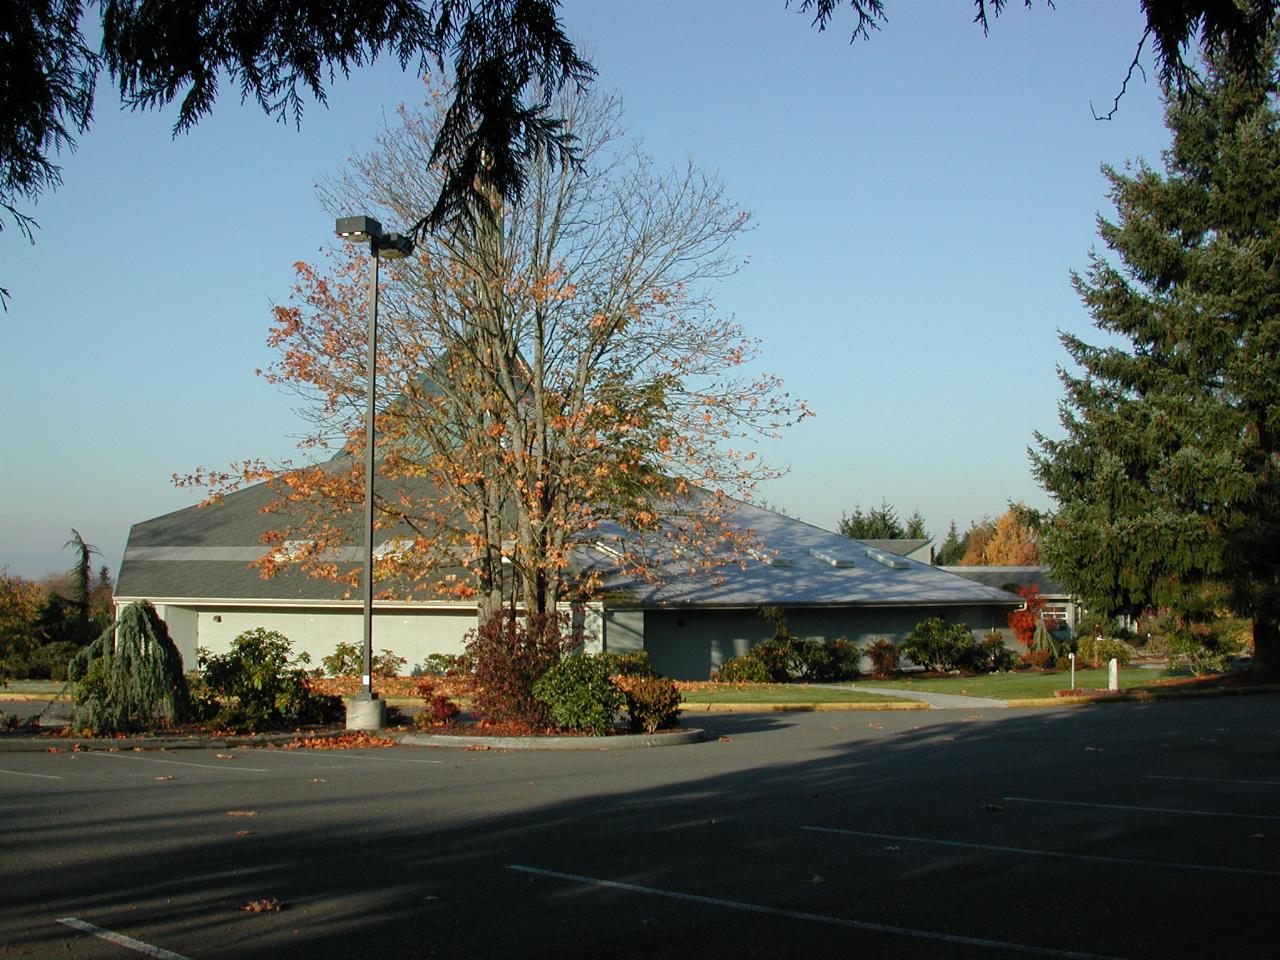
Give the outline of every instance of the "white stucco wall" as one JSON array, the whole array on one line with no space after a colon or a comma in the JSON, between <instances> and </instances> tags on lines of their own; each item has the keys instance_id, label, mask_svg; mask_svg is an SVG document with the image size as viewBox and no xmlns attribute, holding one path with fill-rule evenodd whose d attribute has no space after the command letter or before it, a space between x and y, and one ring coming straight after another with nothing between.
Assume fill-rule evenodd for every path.
<instances>
[{"instance_id":1,"label":"white stucco wall","mask_svg":"<svg viewBox=\"0 0 1280 960\"><path fill-rule=\"evenodd\" d=\"M361 643L363 638L362 610L359 606L335 608L303 607L208 606L174 602L158 602L155 607L164 620L188 670L196 669L196 649L200 646L215 654L228 651L235 636L258 627L281 633L291 641L295 653L307 653L312 668L319 667L322 658L333 653L339 642ZM462 654L465 634L476 626L475 608L407 608L375 609L373 620L373 653L390 650L407 661L404 672L408 673L432 653Z\"/></svg>"}]
</instances>

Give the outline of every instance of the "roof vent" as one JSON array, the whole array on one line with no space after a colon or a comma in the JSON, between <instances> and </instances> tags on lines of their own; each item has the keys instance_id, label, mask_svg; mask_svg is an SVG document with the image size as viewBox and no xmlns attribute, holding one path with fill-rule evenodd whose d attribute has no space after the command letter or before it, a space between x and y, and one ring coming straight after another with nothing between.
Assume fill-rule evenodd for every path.
<instances>
[{"instance_id":1,"label":"roof vent","mask_svg":"<svg viewBox=\"0 0 1280 960\"><path fill-rule=\"evenodd\" d=\"M854 560L850 557L832 552L815 548L810 548L808 552L810 556L815 558L836 568L851 568L855 566Z\"/></svg>"},{"instance_id":2,"label":"roof vent","mask_svg":"<svg viewBox=\"0 0 1280 960\"><path fill-rule=\"evenodd\" d=\"M876 548L867 548L866 555L872 559L884 565L893 569L907 569L910 563L904 558L898 555Z\"/></svg>"}]
</instances>

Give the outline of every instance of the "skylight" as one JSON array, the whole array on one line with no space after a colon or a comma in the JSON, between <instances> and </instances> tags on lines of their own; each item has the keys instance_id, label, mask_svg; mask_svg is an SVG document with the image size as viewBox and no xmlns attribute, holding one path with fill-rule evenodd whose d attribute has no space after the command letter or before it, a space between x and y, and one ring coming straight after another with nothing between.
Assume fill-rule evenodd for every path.
<instances>
[{"instance_id":1,"label":"skylight","mask_svg":"<svg viewBox=\"0 0 1280 960\"><path fill-rule=\"evenodd\" d=\"M898 555L876 548L867 548L866 555L872 559L884 565L893 569L907 569L910 563L904 558Z\"/></svg>"},{"instance_id":2,"label":"skylight","mask_svg":"<svg viewBox=\"0 0 1280 960\"><path fill-rule=\"evenodd\" d=\"M751 556L755 559L764 564L776 567L789 567L793 566L792 560L767 550L759 549L753 549L749 551Z\"/></svg>"},{"instance_id":3,"label":"skylight","mask_svg":"<svg viewBox=\"0 0 1280 960\"><path fill-rule=\"evenodd\" d=\"M855 562L853 558L842 553L814 548L810 548L808 552L810 556L815 558L836 568L851 568L855 566Z\"/></svg>"}]
</instances>

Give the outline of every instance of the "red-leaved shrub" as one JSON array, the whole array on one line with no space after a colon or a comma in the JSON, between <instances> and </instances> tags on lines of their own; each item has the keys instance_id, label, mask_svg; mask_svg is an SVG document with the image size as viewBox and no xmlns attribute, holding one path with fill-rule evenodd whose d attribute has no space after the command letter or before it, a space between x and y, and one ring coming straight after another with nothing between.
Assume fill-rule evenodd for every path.
<instances>
[{"instance_id":1,"label":"red-leaved shrub","mask_svg":"<svg viewBox=\"0 0 1280 960\"><path fill-rule=\"evenodd\" d=\"M475 691L472 708L481 715L495 721L524 723L536 727L552 726L553 722L548 705L534 697L533 685L563 655L575 647L575 640L564 635L565 618L554 614L542 614L519 617L505 612L497 615L467 636L466 649L474 664Z\"/></svg>"}]
</instances>

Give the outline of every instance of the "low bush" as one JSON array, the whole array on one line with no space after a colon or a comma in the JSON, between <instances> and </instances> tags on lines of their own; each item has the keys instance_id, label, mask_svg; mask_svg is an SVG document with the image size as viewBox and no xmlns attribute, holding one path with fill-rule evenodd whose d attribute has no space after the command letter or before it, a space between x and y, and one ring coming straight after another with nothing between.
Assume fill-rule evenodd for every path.
<instances>
[{"instance_id":1,"label":"low bush","mask_svg":"<svg viewBox=\"0 0 1280 960\"><path fill-rule=\"evenodd\" d=\"M768 668L762 661L749 653L725 661L712 675L713 681L727 683L767 683L773 681L773 677Z\"/></svg>"},{"instance_id":2,"label":"low bush","mask_svg":"<svg viewBox=\"0 0 1280 960\"><path fill-rule=\"evenodd\" d=\"M901 644L900 652L917 664L938 672L967 671L982 673L1011 670L1018 660L1013 652L1007 649L998 634L988 636L979 642L969 627L962 623L949 622L943 618L935 617L921 622ZM1050 649L1043 656L1043 662L1053 659Z\"/></svg>"},{"instance_id":3,"label":"low bush","mask_svg":"<svg viewBox=\"0 0 1280 960\"><path fill-rule=\"evenodd\" d=\"M82 646L74 642L62 640L42 644L31 649L25 655L8 657L0 667L4 676L14 679L65 681L68 675L68 664L81 650Z\"/></svg>"},{"instance_id":4,"label":"low bush","mask_svg":"<svg viewBox=\"0 0 1280 960\"><path fill-rule=\"evenodd\" d=\"M835 682L854 679L858 675L861 653L857 645L845 638L822 641L781 636L776 636L751 648L745 653L724 663L714 677L721 682Z\"/></svg>"},{"instance_id":5,"label":"low bush","mask_svg":"<svg viewBox=\"0 0 1280 960\"><path fill-rule=\"evenodd\" d=\"M323 675L331 677L363 676L363 651L361 646L353 642L339 642L333 653L320 659ZM398 656L389 650L381 650L372 659L372 673L374 677L392 677L397 676L406 663L406 659Z\"/></svg>"},{"instance_id":6,"label":"low bush","mask_svg":"<svg viewBox=\"0 0 1280 960\"><path fill-rule=\"evenodd\" d=\"M620 677L653 677L657 675L649 660L648 652L641 650L624 652L610 651L597 655L607 666L611 676Z\"/></svg>"},{"instance_id":7,"label":"low bush","mask_svg":"<svg viewBox=\"0 0 1280 960\"><path fill-rule=\"evenodd\" d=\"M901 654L898 647L885 637L879 637L870 644L867 650L867 655L871 662L873 673L878 676L890 676L899 672Z\"/></svg>"},{"instance_id":8,"label":"low bush","mask_svg":"<svg viewBox=\"0 0 1280 960\"><path fill-rule=\"evenodd\" d=\"M433 683L428 682L417 685L417 694L423 698L423 707L414 717L414 725L421 728L445 725L454 722L461 712L460 706L436 687Z\"/></svg>"},{"instance_id":9,"label":"low bush","mask_svg":"<svg viewBox=\"0 0 1280 960\"><path fill-rule=\"evenodd\" d=\"M939 616L920 622L900 646L900 652L917 664L934 671L943 672L973 668L978 655L977 644L971 630L965 624L949 622Z\"/></svg>"},{"instance_id":10,"label":"low bush","mask_svg":"<svg viewBox=\"0 0 1280 960\"><path fill-rule=\"evenodd\" d=\"M1030 650L1021 656L1021 662L1024 666L1030 669L1038 669L1042 670L1051 668L1057 663L1051 651L1047 650Z\"/></svg>"},{"instance_id":11,"label":"low bush","mask_svg":"<svg viewBox=\"0 0 1280 960\"><path fill-rule=\"evenodd\" d=\"M1077 653L1078 661L1095 666L1102 666L1114 658L1122 666L1129 664L1136 654L1135 649L1124 641L1112 638L1087 635L1079 639Z\"/></svg>"},{"instance_id":12,"label":"low bush","mask_svg":"<svg viewBox=\"0 0 1280 960\"><path fill-rule=\"evenodd\" d=\"M618 679L617 683L623 695L628 716L628 728L633 733L651 733L677 725L679 718L679 708L682 698L674 682L666 678L638 676L623 676Z\"/></svg>"},{"instance_id":13,"label":"low bush","mask_svg":"<svg viewBox=\"0 0 1280 960\"><path fill-rule=\"evenodd\" d=\"M342 707L339 697L312 694L307 685L306 654L293 655L291 642L282 634L259 627L236 636L228 653L212 656L200 650L203 678L211 693L222 701L222 708L211 720L216 725L226 729L251 730L305 723L329 722L341 717Z\"/></svg>"},{"instance_id":14,"label":"low bush","mask_svg":"<svg viewBox=\"0 0 1280 960\"><path fill-rule=\"evenodd\" d=\"M496 615L467 637L466 650L474 665L475 694L472 706L477 713L496 721L522 723L537 727L549 727L552 719L548 705L534 695L533 688L537 680L566 653L575 646L574 638L563 636L564 618L553 614L534 615L522 618L506 612Z\"/></svg>"},{"instance_id":15,"label":"low bush","mask_svg":"<svg viewBox=\"0 0 1280 960\"><path fill-rule=\"evenodd\" d=\"M413 672L415 676L429 675L436 676L454 676L472 673L474 666L472 658L464 653L458 655L439 653L434 653L425 657L420 667L416 668Z\"/></svg>"},{"instance_id":16,"label":"low bush","mask_svg":"<svg viewBox=\"0 0 1280 960\"><path fill-rule=\"evenodd\" d=\"M862 655L862 649L854 642L842 637L824 642L830 658L830 673L829 680L835 682L855 679L860 675Z\"/></svg>"},{"instance_id":17,"label":"low bush","mask_svg":"<svg viewBox=\"0 0 1280 960\"><path fill-rule=\"evenodd\" d=\"M1002 637L997 633L985 637L978 647L979 652L977 662L980 672L1007 672L1014 669L1018 661L1017 654L1006 646Z\"/></svg>"},{"instance_id":18,"label":"low bush","mask_svg":"<svg viewBox=\"0 0 1280 960\"><path fill-rule=\"evenodd\" d=\"M546 704L557 725L561 728L588 732L596 736L603 736L611 730L616 715L624 704L623 693L611 682L609 665L599 657L578 653L565 657L550 667L534 684L533 693L536 698Z\"/></svg>"}]
</instances>

